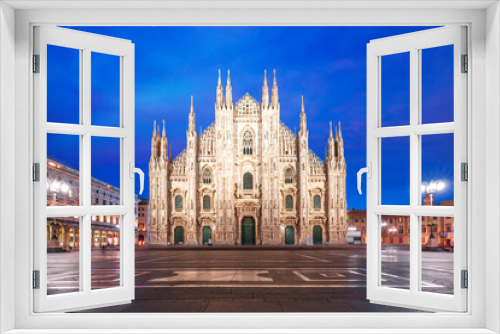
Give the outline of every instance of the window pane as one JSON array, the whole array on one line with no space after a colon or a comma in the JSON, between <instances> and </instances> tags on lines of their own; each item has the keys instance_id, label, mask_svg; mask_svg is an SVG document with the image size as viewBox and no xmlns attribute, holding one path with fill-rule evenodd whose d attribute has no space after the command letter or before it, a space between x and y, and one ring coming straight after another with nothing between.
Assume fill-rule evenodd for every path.
<instances>
[{"instance_id":1,"label":"window pane","mask_svg":"<svg viewBox=\"0 0 500 334\"><path fill-rule=\"evenodd\" d=\"M91 125L120 127L120 57L118 56L92 52L91 57Z\"/></svg>"},{"instance_id":2,"label":"window pane","mask_svg":"<svg viewBox=\"0 0 500 334\"><path fill-rule=\"evenodd\" d=\"M47 206L79 206L79 200L80 182L79 177L79 162L80 158L79 154L80 138L76 135L47 134Z\"/></svg>"},{"instance_id":3,"label":"window pane","mask_svg":"<svg viewBox=\"0 0 500 334\"><path fill-rule=\"evenodd\" d=\"M391 137L381 139L381 185L382 205L409 205L410 201L409 190L410 168L410 142L409 137Z\"/></svg>"},{"instance_id":4,"label":"window pane","mask_svg":"<svg viewBox=\"0 0 500 334\"><path fill-rule=\"evenodd\" d=\"M286 209L293 209L293 197L291 195L287 195L286 198Z\"/></svg>"},{"instance_id":5,"label":"window pane","mask_svg":"<svg viewBox=\"0 0 500 334\"><path fill-rule=\"evenodd\" d=\"M243 189L253 189L253 178L252 174L248 173L245 173L243 179Z\"/></svg>"},{"instance_id":6,"label":"window pane","mask_svg":"<svg viewBox=\"0 0 500 334\"><path fill-rule=\"evenodd\" d=\"M175 198L175 208L181 210L179 209L183 209L183 200L182 196L178 195Z\"/></svg>"},{"instance_id":7,"label":"window pane","mask_svg":"<svg viewBox=\"0 0 500 334\"><path fill-rule=\"evenodd\" d=\"M439 134L435 135L425 135L421 136L421 159L422 163L421 170L421 179L422 183L421 190L421 205L440 205L453 206L454 194L454 134Z\"/></svg>"},{"instance_id":8,"label":"window pane","mask_svg":"<svg viewBox=\"0 0 500 334\"><path fill-rule=\"evenodd\" d=\"M121 216L92 216L92 229L91 234L92 238L91 265L91 286L92 290L114 287L120 286L120 249L121 239L120 241Z\"/></svg>"},{"instance_id":9,"label":"window pane","mask_svg":"<svg viewBox=\"0 0 500 334\"><path fill-rule=\"evenodd\" d=\"M203 198L203 209L207 209L206 210L210 209L210 196L206 195Z\"/></svg>"},{"instance_id":10,"label":"window pane","mask_svg":"<svg viewBox=\"0 0 500 334\"><path fill-rule=\"evenodd\" d=\"M453 60L454 54L454 45L448 45L434 48L424 49L421 52L422 80L422 114L421 116L422 124L445 122L454 122L454 64Z\"/></svg>"},{"instance_id":11,"label":"window pane","mask_svg":"<svg viewBox=\"0 0 500 334\"><path fill-rule=\"evenodd\" d=\"M425 216L421 217L422 233L421 264L422 271L421 274L421 291L434 292L448 294L453 294L454 284L453 280L454 276L454 217L429 217Z\"/></svg>"},{"instance_id":12,"label":"window pane","mask_svg":"<svg viewBox=\"0 0 500 334\"><path fill-rule=\"evenodd\" d=\"M380 225L381 231L381 286L405 289L409 289L410 265L410 252L409 248L410 242L410 216L381 216L381 221Z\"/></svg>"},{"instance_id":13,"label":"window pane","mask_svg":"<svg viewBox=\"0 0 500 334\"><path fill-rule=\"evenodd\" d=\"M47 45L47 122L80 124L80 50L51 45Z\"/></svg>"},{"instance_id":14,"label":"window pane","mask_svg":"<svg viewBox=\"0 0 500 334\"><path fill-rule=\"evenodd\" d=\"M397 54L387 55L381 57L381 120L381 126L385 127L394 126L409 125L410 113L409 105L410 99L410 52L406 52Z\"/></svg>"},{"instance_id":15,"label":"window pane","mask_svg":"<svg viewBox=\"0 0 500 334\"><path fill-rule=\"evenodd\" d=\"M47 218L47 294L50 295L80 291L80 257L79 246L80 228L81 217L76 216L74 217L61 217Z\"/></svg>"},{"instance_id":16,"label":"window pane","mask_svg":"<svg viewBox=\"0 0 500 334\"><path fill-rule=\"evenodd\" d=\"M92 186L91 201L92 205L120 205L120 138L96 137L91 137L91 162Z\"/></svg>"}]
</instances>

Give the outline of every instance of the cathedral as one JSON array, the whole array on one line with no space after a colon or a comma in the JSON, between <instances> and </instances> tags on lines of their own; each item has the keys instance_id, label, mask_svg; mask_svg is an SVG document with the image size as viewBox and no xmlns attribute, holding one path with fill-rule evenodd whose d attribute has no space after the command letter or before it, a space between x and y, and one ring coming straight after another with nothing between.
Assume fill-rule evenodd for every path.
<instances>
[{"instance_id":1,"label":"cathedral","mask_svg":"<svg viewBox=\"0 0 500 334\"><path fill-rule=\"evenodd\" d=\"M303 98L301 107L299 132L292 131L280 121L280 107L276 73L270 93L265 72L262 89L262 102L260 103L247 93L234 104L229 70L224 94L220 72L216 89L215 120L209 127L197 133L195 115L192 96L186 147L174 160L169 153L164 120L162 133L155 122L151 144L150 179L150 243L166 245L312 245L344 243L347 231L346 214L346 193L345 189L346 167L342 134L340 122L334 136L331 123L324 163L309 147L306 115Z\"/></svg>"}]
</instances>

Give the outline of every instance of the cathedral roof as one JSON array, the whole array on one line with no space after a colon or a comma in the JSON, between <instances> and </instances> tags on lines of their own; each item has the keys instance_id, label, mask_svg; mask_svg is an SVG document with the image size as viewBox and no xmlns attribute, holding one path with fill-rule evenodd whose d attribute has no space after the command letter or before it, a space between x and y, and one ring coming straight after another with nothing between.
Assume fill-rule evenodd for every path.
<instances>
[{"instance_id":1,"label":"cathedral roof","mask_svg":"<svg viewBox=\"0 0 500 334\"><path fill-rule=\"evenodd\" d=\"M240 115L255 115L259 113L260 113L261 109L260 107L260 103L248 93L245 94L245 95L236 102L235 107L236 113Z\"/></svg>"}]
</instances>

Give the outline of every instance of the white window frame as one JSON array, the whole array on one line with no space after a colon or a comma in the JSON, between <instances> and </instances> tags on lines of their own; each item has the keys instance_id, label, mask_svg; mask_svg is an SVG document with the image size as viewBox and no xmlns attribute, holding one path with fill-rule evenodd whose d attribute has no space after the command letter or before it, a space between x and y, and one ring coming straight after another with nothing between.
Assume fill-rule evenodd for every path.
<instances>
[{"instance_id":1,"label":"white window frame","mask_svg":"<svg viewBox=\"0 0 500 334\"><path fill-rule=\"evenodd\" d=\"M372 40L367 47L367 154L368 166L371 166L371 176L367 180L367 297L372 302L395 305L409 305L426 310L443 310L464 312L467 308L466 302L467 290L461 288L461 270L467 270L466 254L467 246L466 230L467 224L467 211L466 198L468 182L462 182L460 173L461 163L467 163L466 117L467 113L467 74L461 71L461 55L467 54L466 27L455 25ZM430 293L420 290L422 273L421 232L421 216L437 216L454 217L455 224L453 262L453 294ZM422 65L422 50L451 44L453 48L452 66L454 77L454 121L445 123L422 124ZM454 206L445 207L433 206L421 206L421 173L422 135L453 134ZM382 215L400 215L409 216L411 228L410 238L409 289L388 288L381 285L382 274L381 231L381 219ZM381 82L382 74L382 57L401 53L409 52L410 85L409 90L410 102L409 125L384 127L382 123L381 101L383 88ZM409 138L409 205L384 205L381 200L383 191L381 179L383 139L392 137Z\"/></svg>"},{"instance_id":2,"label":"white window frame","mask_svg":"<svg viewBox=\"0 0 500 334\"><path fill-rule=\"evenodd\" d=\"M134 163L135 157L134 44L127 40L104 36L57 27L38 26L34 28L34 53L39 55L39 73L33 74L34 92L34 118L34 162L39 164L39 182L33 183L34 219L34 260L34 269L40 272L39 289L34 290L34 308L36 312L85 309L92 305L113 305L130 302L135 297L135 262L127 259L134 259L135 250L132 241L134 237ZM53 123L47 121L47 45L53 45L78 50L80 61L79 85L80 97L80 124ZM46 218L78 216L80 236L79 265L79 291L47 295L47 253ZM78 135L80 144L79 155L80 167L79 184L80 194L79 206L47 206L46 194L47 170L47 134ZM120 102L118 127L101 126L91 125L91 65L92 51L119 57ZM91 224L91 216L119 216L120 239L119 262L119 286L95 290L91 287L91 252L93 240ZM120 141L120 202L116 205L96 205L92 204L91 179L91 142L93 138L115 138Z\"/></svg>"},{"instance_id":3,"label":"white window frame","mask_svg":"<svg viewBox=\"0 0 500 334\"><path fill-rule=\"evenodd\" d=\"M205 329L236 332L235 328L265 328L272 332L289 332L294 329L303 332L339 332L350 327L350 333L386 333L390 332L409 333L418 328L420 332L435 333L492 333L500 331L500 322L497 316L500 312L499 283L500 270L499 225L494 223L500 221L500 176L498 172L500 161L499 109L500 73L500 12L496 1L437 1L430 2L402 1L396 2L372 1L368 4L355 1L317 2L256 2L220 3L214 1L201 3L155 2L109 2L105 1L57 2L39 1L35 2L7 1L0 4L0 93L1 99L0 146L0 200L1 229L0 268L0 322L2 331L17 329L16 333L35 333L37 329L59 329L61 333L69 333L76 328L88 328L90 332L100 333L103 329L126 328L128 333L141 332L130 328L170 328L170 333L179 328L190 328L193 332ZM469 160L468 219L471 223L468 232L472 240L468 252L469 284L467 313L407 314L326 313L236 314L33 314L31 272L33 265L30 255L32 217L31 146L33 132L30 69L32 37L31 33L33 24L55 24L64 25L402 25L427 25L466 24L469 28L469 52L470 57L469 96L468 132L471 136L468 142ZM135 9L124 9L119 6L131 6ZM16 207L13 212L5 207ZM151 9L147 6L164 7ZM114 10L103 10L104 6Z\"/></svg>"}]
</instances>

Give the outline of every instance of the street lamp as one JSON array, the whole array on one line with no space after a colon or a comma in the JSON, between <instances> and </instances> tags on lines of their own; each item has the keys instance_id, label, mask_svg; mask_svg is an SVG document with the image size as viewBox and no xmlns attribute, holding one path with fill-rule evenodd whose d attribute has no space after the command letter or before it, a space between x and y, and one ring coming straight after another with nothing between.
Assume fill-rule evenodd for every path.
<instances>
[{"instance_id":1,"label":"street lamp","mask_svg":"<svg viewBox=\"0 0 500 334\"><path fill-rule=\"evenodd\" d=\"M433 206L433 194L445 188L445 183L442 181L438 180L436 181L432 180L428 183L423 181L422 188L422 192L424 192L430 196L430 206ZM434 225L432 215L430 218L430 223L427 225L430 225L431 229L431 233L429 237L429 241L430 240L435 238L433 234L433 227Z\"/></svg>"}]
</instances>

